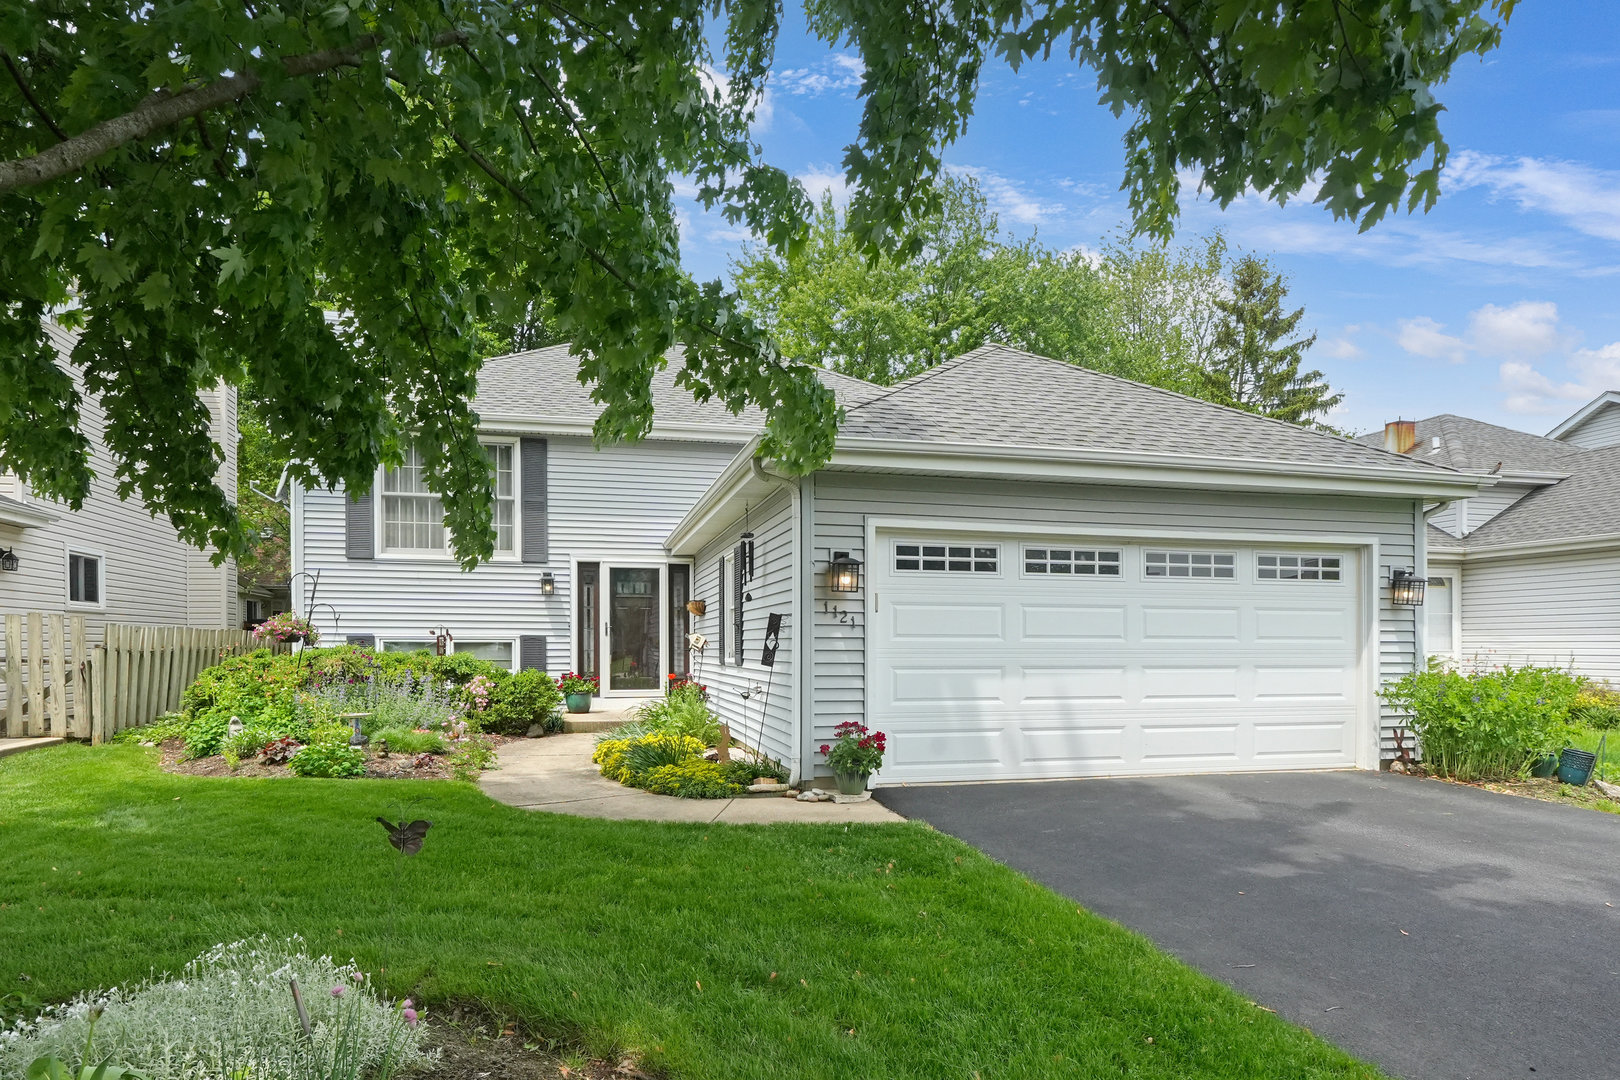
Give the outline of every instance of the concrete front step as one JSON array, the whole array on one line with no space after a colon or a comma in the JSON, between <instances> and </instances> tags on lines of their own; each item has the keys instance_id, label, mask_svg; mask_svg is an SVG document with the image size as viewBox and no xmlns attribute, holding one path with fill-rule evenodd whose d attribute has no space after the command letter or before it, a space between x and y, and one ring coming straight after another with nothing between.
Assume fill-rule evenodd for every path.
<instances>
[{"instance_id":1,"label":"concrete front step","mask_svg":"<svg viewBox=\"0 0 1620 1080\"><path fill-rule=\"evenodd\" d=\"M626 722L626 717L622 715L607 716L594 714L564 714L563 733L596 733L611 730Z\"/></svg>"}]
</instances>

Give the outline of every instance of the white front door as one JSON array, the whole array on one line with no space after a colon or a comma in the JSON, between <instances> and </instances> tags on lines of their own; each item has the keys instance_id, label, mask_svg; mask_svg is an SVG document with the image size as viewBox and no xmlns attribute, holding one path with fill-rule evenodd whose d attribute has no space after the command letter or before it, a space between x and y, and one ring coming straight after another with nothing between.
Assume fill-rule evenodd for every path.
<instances>
[{"instance_id":1,"label":"white front door","mask_svg":"<svg viewBox=\"0 0 1620 1080\"><path fill-rule=\"evenodd\" d=\"M625 564L603 563L601 568L602 598L601 636L598 655L603 658L599 682L604 696L646 695L661 692L668 663L664 628L668 625L665 568L663 564Z\"/></svg>"},{"instance_id":2,"label":"white front door","mask_svg":"<svg viewBox=\"0 0 1620 1080\"><path fill-rule=\"evenodd\" d=\"M870 579L873 591L867 723L890 734L882 782L995 779L1342 767L1355 765L1362 707L1357 549L1108 540L1030 535L968 536L880 532Z\"/></svg>"}]
</instances>

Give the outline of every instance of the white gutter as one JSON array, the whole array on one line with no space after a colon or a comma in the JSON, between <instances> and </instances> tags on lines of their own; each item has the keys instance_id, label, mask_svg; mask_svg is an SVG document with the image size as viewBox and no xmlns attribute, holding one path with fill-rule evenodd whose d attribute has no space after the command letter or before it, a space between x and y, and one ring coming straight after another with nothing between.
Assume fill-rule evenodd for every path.
<instances>
[{"instance_id":1,"label":"white gutter","mask_svg":"<svg viewBox=\"0 0 1620 1080\"><path fill-rule=\"evenodd\" d=\"M1473 550L1466 548L1445 553L1465 562L1478 562L1529 555L1549 555L1601 550L1620 547L1620 533L1609 533L1577 538L1557 538L1496 546Z\"/></svg>"},{"instance_id":2,"label":"white gutter","mask_svg":"<svg viewBox=\"0 0 1620 1080\"><path fill-rule=\"evenodd\" d=\"M488 433L536 434L594 436L594 422L575 416L541 416L479 412L478 430ZM644 439L722 442L743 442L759 436L759 427L742 424L698 424L687 422L656 422Z\"/></svg>"},{"instance_id":3,"label":"white gutter","mask_svg":"<svg viewBox=\"0 0 1620 1080\"><path fill-rule=\"evenodd\" d=\"M1326 465L1134 451L1092 450L1001 444L951 444L868 438L841 438L828 467L942 473L1003 478L1106 482L1163 486L1219 486L1234 490L1288 490L1434 497L1467 496L1498 483L1498 477L1436 469L1417 470L1395 467Z\"/></svg>"},{"instance_id":4,"label":"white gutter","mask_svg":"<svg viewBox=\"0 0 1620 1080\"><path fill-rule=\"evenodd\" d=\"M664 542L665 548L672 554L692 554L682 549L723 507L735 486L754 479L753 463L761 437L756 433L739 451L688 511Z\"/></svg>"},{"instance_id":5,"label":"white gutter","mask_svg":"<svg viewBox=\"0 0 1620 1080\"><path fill-rule=\"evenodd\" d=\"M0 496L0 523L14 526L23 529L48 525L59 520L59 516L7 496Z\"/></svg>"}]
</instances>

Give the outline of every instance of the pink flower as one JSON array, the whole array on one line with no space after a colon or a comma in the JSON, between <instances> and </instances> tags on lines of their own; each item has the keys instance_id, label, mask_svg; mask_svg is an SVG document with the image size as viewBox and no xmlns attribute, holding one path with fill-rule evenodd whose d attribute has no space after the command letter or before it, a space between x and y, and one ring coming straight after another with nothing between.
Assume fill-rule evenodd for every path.
<instances>
[{"instance_id":1,"label":"pink flower","mask_svg":"<svg viewBox=\"0 0 1620 1080\"><path fill-rule=\"evenodd\" d=\"M402 1003L402 1008L410 1009L415 1007L412 999L407 998Z\"/></svg>"},{"instance_id":2,"label":"pink flower","mask_svg":"<svg viewBox=\"0 0 1620 1080\"><path fill-rule=\"evenodd\" d=\"M331 990L331 996L334 998L340 998L345 992L345 987L339 985L333 987Z\"/></svg>"},{"instance_id":3,"label":"pink flower","mask_svg":"<svg viewBox=\"0 0 1620 1080\"><path fill-rule=\"evenodd\" d=\"M403 1017L407 1024L413 1027L418 1023L418 1014L414 1008L404 1008L402 1013Z\"/></svg>"}]
</instances>

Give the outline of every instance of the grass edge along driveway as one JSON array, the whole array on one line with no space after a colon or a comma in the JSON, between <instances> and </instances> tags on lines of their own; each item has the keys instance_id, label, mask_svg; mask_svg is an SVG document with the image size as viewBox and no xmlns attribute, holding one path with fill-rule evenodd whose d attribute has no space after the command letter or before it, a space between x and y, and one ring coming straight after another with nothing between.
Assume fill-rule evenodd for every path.
<instances>
[{"instance_id":1,"label":"grass edge along driveway","mask_svg":"<svg viewBox=\"0 0 1620 1080\"><path fill-rule=\"evenodd\" d=\"M470 785L445 782L205 779L162 774L150 749L67 746L0 759L0 995L20 987L46 1001L172 969L212 944L261 934L302 934L310 948L377 968L387 939L392 989L432 1001L475 1000L603 1056L626 1049L674 1078L867 1076L999 1080L1012 1077L1275 1078L1380 1077L1380 1072L1275 1017L1128 932L925 825L702 826L600 821L521 811L492 802ZM373 817L401 811L434 821L422 855L400 867Z\"/></svg>"}]
</instances>

